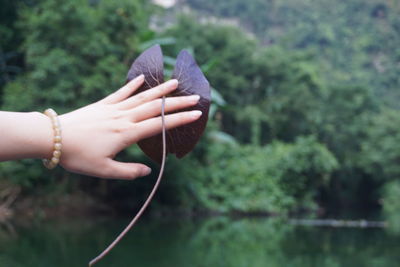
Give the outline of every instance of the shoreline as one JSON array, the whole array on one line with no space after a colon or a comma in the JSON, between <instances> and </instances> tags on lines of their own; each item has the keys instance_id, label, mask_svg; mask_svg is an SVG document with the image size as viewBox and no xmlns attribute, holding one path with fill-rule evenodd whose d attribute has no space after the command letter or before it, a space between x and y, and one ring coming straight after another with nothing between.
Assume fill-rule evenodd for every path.
<instances>
[{"instance_id":1,"label":"shoreline","mask_svg":"<svg viewBox=\"0 0 400 267\"><path fill-rule=\"evenodd\" d=\"M82 191L79 191L72 194L36 196L24 196L17 192L17 195L12 197L12 201L4 202L0 204L0 224L18 221L47 220L73 218L129 218L135 215L140 206L135 208L130 211L116 209ZM143 218L156 218L203 219L217 217L225 217L235 220L250 218L260 219L279 218L288 223L294 225L318 227L329 227L384 228L388 227L388 222L381 220L374 220L362 218L347 218L343 219L326 217L318 211L303 210L301 212L286 214L277 214L264 211L256 212L224 212L208 210L191 210L179 208L171 210L164 208L153 210L150 205L148 210L144 213Z\"/></svg>"}]
</instances>

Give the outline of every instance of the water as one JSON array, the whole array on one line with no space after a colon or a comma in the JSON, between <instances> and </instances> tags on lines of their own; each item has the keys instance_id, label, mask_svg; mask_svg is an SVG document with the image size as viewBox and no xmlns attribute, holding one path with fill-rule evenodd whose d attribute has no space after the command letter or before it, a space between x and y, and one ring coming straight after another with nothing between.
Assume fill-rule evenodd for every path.
<instances>
[{"instance_id":1,"label":"water","mask_svg":"<svg viewBox=\"0 0 400 267\"><path fill-rule=\"evenodd\" d=\"M119 267L139 266L144 267L193 267L248 267L291 266L297 267L322 266L334 267L341 266L362 266L385 267L400 266L400 236L391 235L383 229L343 228L316 227L292 225L278 219L249 218L236 220L219 217L200 220L179 219L171 220L155 218L142 220L105 259L96 266ZM9 267L31 266L36 267L62 267L87 266L87 262L107 246L125 225L127 220L111 220L101 221L91 218L59 222L45 222L14 226L2 224L0 230L0 266Z\"/></svg>"}]
</instances>

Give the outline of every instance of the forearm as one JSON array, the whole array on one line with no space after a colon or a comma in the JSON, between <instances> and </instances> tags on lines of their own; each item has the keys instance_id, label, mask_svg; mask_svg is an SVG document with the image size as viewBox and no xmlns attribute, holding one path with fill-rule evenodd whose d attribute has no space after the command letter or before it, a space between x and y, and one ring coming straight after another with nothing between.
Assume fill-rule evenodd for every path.
<instances>
[{"instance_id":1,"label":"forearm","mask_svg":"<svg viewBox=\"0 0 400 267\"><path fill-rule=\"evenodd\" d=\"M0 112L0 161L28 158L51 158L53 139L52 125L50 119L44 114L37 112L31 112L27 113L19 112Z\"/></svg>"},{"instance_id":2,"label":"forearm","mask_svg":"<svg viewBox=\"0 0 400 267\"><path fill-rule=\"evenodd\" d=\"M127 147L141 140L160 133L162 128L162 119L160 115L162 107L161 97L167 95L177 88L178 80L171 80L138 94L132 94L144 83L144 76L140 75L118 90L100 101L59 116L62 133L62 153L59 164L67 170L77 173L106 178L131 179L149 174L152 170L142 163L116 161L114 156ZM52 120L47 116L38 112L25 113L0 111L0 161L28 158L43 158L50 159L54 154L55 139ZM185 111L199 102L200 95L189 96L167 97L165 101L165 125L167 130L193 122L201 117L201 111Z\"/></svg>"}]
</instances>

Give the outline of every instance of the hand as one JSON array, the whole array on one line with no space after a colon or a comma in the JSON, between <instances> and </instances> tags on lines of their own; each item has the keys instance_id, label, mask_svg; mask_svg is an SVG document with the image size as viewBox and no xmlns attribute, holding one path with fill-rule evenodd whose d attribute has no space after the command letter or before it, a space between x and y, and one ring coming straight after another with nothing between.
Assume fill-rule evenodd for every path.
<instances>
[{"instance_id":1,"label":"hand","mask_svg":"<svg viewBox=\"0 0 400 267\"><path fill-rule=\"evenodd\" d=\"M139 88L145 79L141 75L117 91L98 102L59 116L62 129L62 153L60 164L66 169L73 172L104 178L132 179L141 176L148 175L152 170L145 165L138 163L126 163L115 161L114 158L118 152L142 139L161 133L162 127L160 114L162 101L161 97L175 90L178 84L177 80L171 80L139 94L131 96L133 92ZM197 120L201 115L201 111L188 111L165 115L166 129L177 127ZM199 99L198 95L178 97L167 97L165 103L165 112L170 112L195 105Z\"/></svg>"}]
</instances>

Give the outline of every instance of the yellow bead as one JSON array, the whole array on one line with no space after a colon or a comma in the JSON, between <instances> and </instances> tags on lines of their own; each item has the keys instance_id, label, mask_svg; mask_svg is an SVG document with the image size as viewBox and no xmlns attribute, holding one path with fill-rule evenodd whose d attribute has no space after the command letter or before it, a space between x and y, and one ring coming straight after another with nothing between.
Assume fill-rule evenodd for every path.
<instances>
[{"instance_id":1,"label":"yellow bead","mask_svg":"<svg viewBox=\"0 0 400 267\"><path fill-rule=\"evenodd\" d=\"M55 150L53 153L53 157L56 158L60 158L61 154L62 153L58 150Z\"/></svg>"},{"instance_id":2,"label":"yellow bead","mask_svg":"<svg viewBox=\"0 0 400 267\"><path fill-rule=\"evenodd\" d=\"M53 124L53 129L55 130L60 128L60 125L58 121L55 121Z\"/></svg>"},{"instance_id":3,"label":"yellow bead","mask_svg":"<svg viewBox=\"0 0 400 267\"><path fill-rule=\"evenodd\" d=\"M46 159L44 159L43 162L44 166L49 169L52 169L56 166L53 162Z\"/></svg>"},{"instance_id":4,"label":"yellow bead","mask_svg":"<svg viewBox=\"0 0 400 267\"><path fill-rule=\"evenodd\" d=\"M54 149L60 151L62 147L62 144L60 143L55 143L54 145Z\"/></svg>"},{"instance_id":5,"label":"yellow bead","mask_svg":"<svg viewBox=\"0 0 400 267\"><path fill-rule=\"evenodd\" d=\"M51 162L55 165L57 165L59 162L59 158L57 158L53 157L51 160Z\"/></svg>"},{"instance_id":6,"label":"yellow bead","mask_svg":"<svg viewBox=\"0 0 400 267\"><path fill-rule=\"evenodd\" d=\"M54 142L57 143L61 142L61 140L62 140L60 135L56 135L55 137L54 135Z\"/></svg>"}]
</instances>

